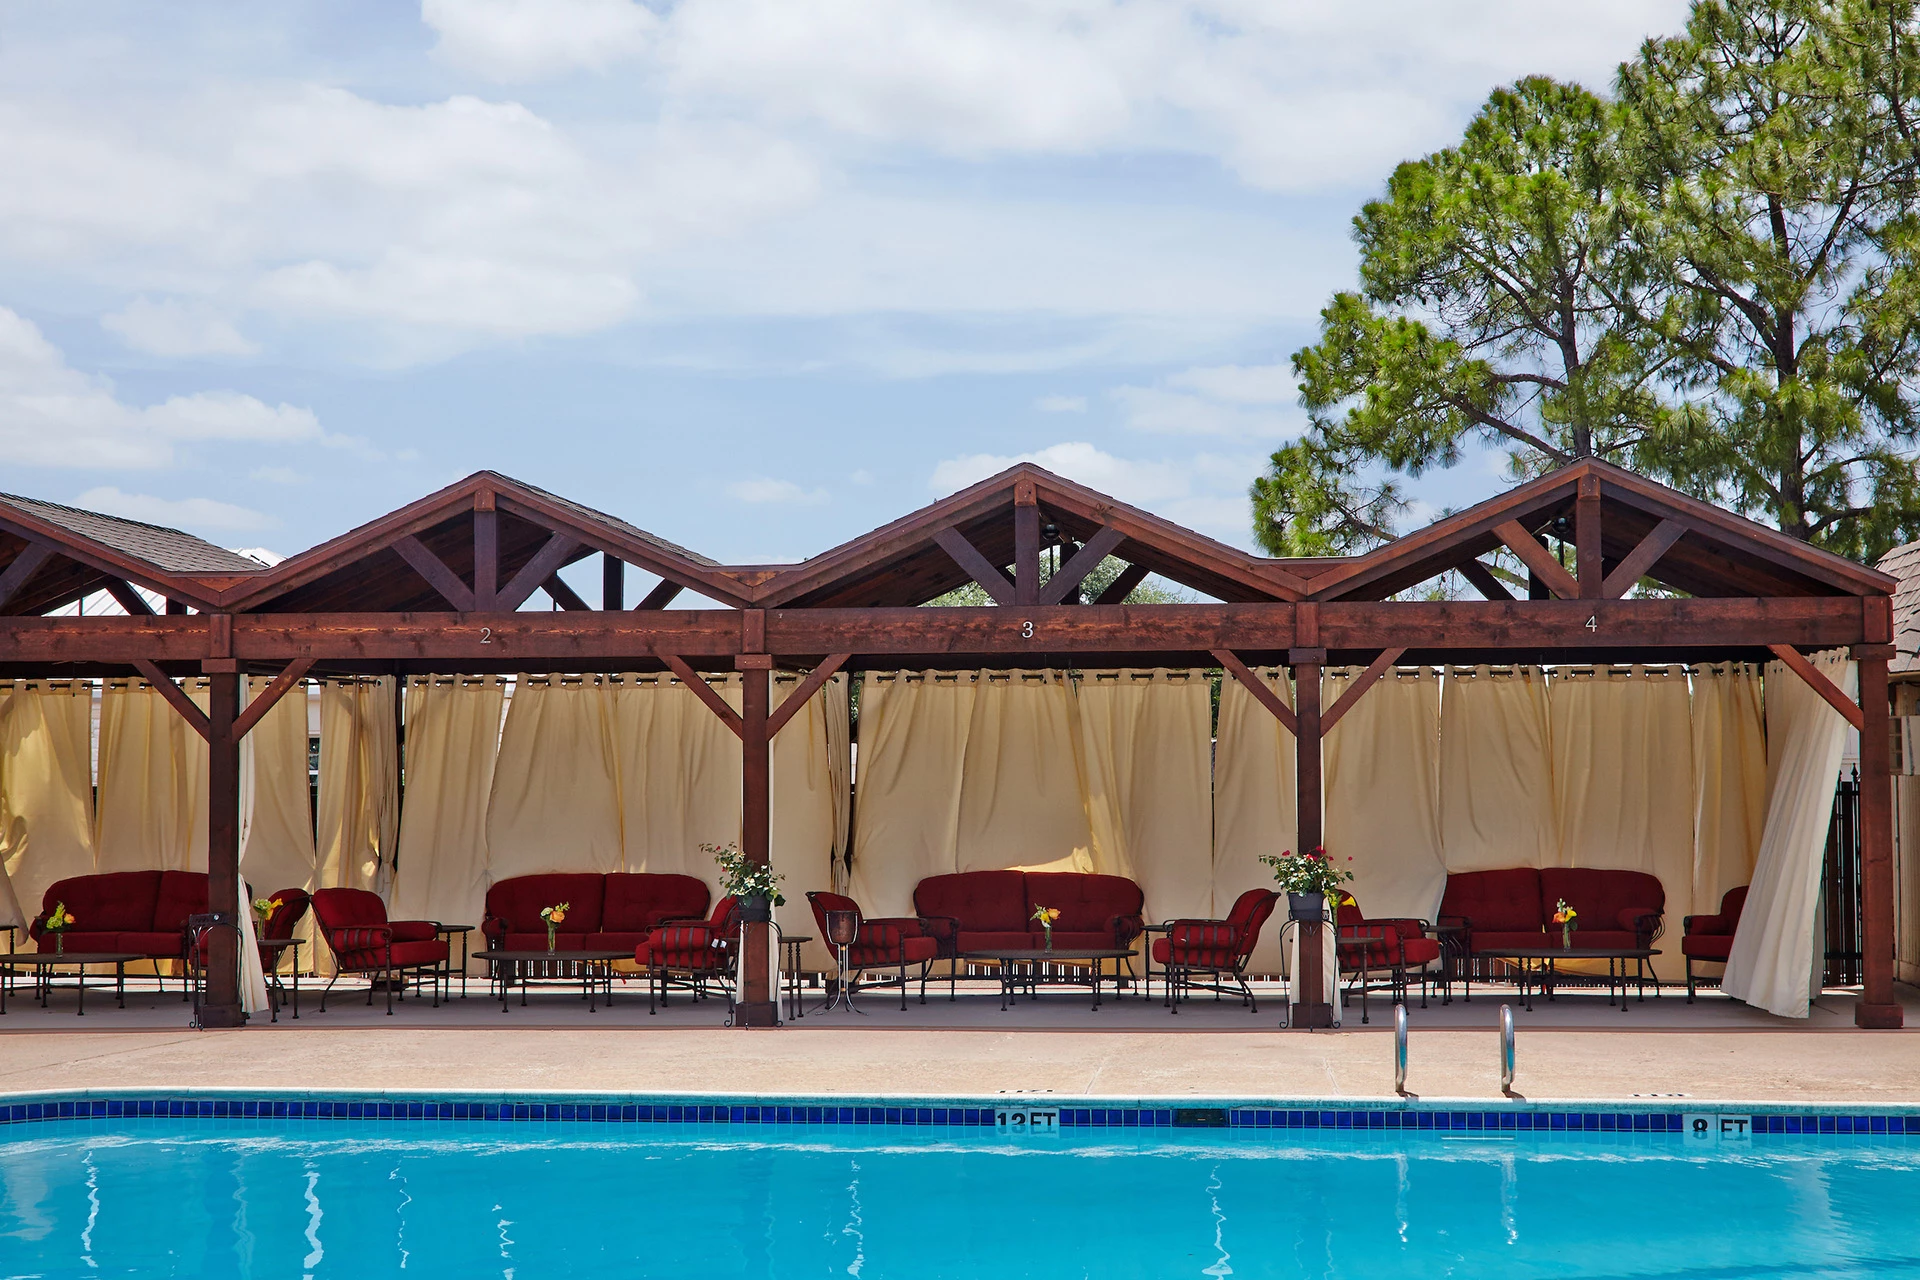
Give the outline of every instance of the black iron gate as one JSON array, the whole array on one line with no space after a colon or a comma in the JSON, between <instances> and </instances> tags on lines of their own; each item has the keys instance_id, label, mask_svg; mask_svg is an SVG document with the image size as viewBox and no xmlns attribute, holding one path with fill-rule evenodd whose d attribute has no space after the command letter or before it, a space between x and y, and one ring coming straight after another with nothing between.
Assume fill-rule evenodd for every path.
<instances>
[{"instance_id":1,"label":"black iron gate","mask_svg":"<svg viewBox=\"0 0 1920 1280\"><path fill-rule=\"evenodd\" d=\"M1862 958L1860 886L1861 850L1859 812L1860 784L1857 769L1841 780L1836 790L1824 861L1825 943L1825 984L1834 987L1860 983Z\"/></svg>"}]
</instances>

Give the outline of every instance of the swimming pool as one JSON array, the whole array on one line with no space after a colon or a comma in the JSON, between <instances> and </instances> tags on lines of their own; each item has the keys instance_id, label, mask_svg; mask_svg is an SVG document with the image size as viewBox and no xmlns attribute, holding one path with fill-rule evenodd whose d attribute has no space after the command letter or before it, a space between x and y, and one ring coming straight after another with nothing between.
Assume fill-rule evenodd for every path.
<instances>
[{"instance_id":1,"label":"swimming pool","mask_svg":"<svg viewBox=\"0 0 1920 1280\"><path fill-rule=\"evenodd\" d=\"M1011 1137L972 1115L968 1124L718 1124L698 1119L629 1125L557 1120L108 1117L23 1121L0 1130L0 1276L506 1277L891 1277L1432 1276L1864 1276L1920 1272L1920 1136L1771 1134L1700 1147L1685 1132L1477 1129L1082 1127Z\"/></svg>"}]
</instances>

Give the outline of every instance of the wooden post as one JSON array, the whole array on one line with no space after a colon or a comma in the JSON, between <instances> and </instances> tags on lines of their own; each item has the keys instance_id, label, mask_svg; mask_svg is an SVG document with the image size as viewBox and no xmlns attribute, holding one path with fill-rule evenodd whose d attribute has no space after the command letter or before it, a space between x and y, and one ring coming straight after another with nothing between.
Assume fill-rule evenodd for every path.
<instances>
[{"instance_id":1,"label":"wooden post","mask_svg":"<svg viewBox=\"0 0 1920 1280\"><path fill-rule=\"evenodd\" d=\"M1887 644L1866 644L1853 647L1853 655L1858 662L1860 725L1860 833L1862 856L1861 884L1863 991L1855 1011L1856 1025L1865 1028L1901 1028L1904 1014L1894 994L1894 895L1890 718L1888 667L1895 648Z\"/></svg>"},{"instance_id":2,"label":"wooden post","mask_svg":"<svg viewBox=\"0 0 1920 1280\"><path fill-rule=\"evenodd\" d=\"M770 862L770 735L768 731L772 658L765 654L741 654L735 662L742 675L742 850L750 860L764 864ZM736 1026L767 1027L777 1024L777 1010L769 978L770 923L747 923L740 965L740 999L736 1006Z\"/></svg>"},{"instance_id":3,"label":"wooden post","mask_svg":"<svg viewBox=\"0 0 1920 1280\"><path fill-rule=\"evenodd\" d=\"M498 574L498 514L492 502L492 493L483 495L486 501L484 506L477 505L474 514L474 581L473 585L474 609L480 612L490 612L495 609L499 587Z\"/></svg>"},{"instance_id":4,"label":"wooden post","mask_svg":"<svg viewBox=\"0 0 1920 1280\"><path fill-rule=\"evenodd\" d=\"M1016 484L1014 516L1015 553L1014 602L1019 605L1033 605L1040 599L1039 571L1040 525L1036 488L1029 480Z\"/></svg>"},{"instance_id":5,"label":"wooden post","mask_svg":"<svg viewBox=\"0 0 1920 1280\"><path fill-rule=\"evenodd\" d=\"M1325 649L1292 649L1288 655L1295 679L1297 855L1323 845L1321 679ZM1305 920L1299 924L1299 967L1292 1027L1307 1029L1333 1026L1333 1006L1320 997L1326 982L1324 955L1324 923Z\"/></svg>"},{"instance_id":6,"label":"wooden post","mask_svg":"<svg viewBox=\"0 0 1920 1280\"><path fill-rule=\"evenodd\" d=\"M603 611L616 612L624 609L624 562L615 556L603 553Z\"/></svg>"},{"instance_id":7,"label":"wooden post","mask_svg":"<svg viewBox=\"0 0 1920 1280\"><path fill-rule=\"evenodd\" d=\"M240 676L237 662L230 658L208 660L204 665L210 679L209 724L208 912L220 915L225 923L236 925L240 901L240 741L234 729L240 710ZM201 1010L202 1024L209 1027L240 1027L245 1020L240 1001L240 961L237 932L217 928L208 934L205 999Z\"/></svg>"},{"instance_id":8,"label":"wooden post","mask_svg":"<svg viewBox=\"0 0 1920 1280\"><path fill-rule=\"evenodd\" d=\"M1576 571L1580 598L1601 598L1605 575L1602 544L1600 480L1598 476L1588 475L1580 479L1577 491L1575 518Z\"/></svg>"}]
</instances>

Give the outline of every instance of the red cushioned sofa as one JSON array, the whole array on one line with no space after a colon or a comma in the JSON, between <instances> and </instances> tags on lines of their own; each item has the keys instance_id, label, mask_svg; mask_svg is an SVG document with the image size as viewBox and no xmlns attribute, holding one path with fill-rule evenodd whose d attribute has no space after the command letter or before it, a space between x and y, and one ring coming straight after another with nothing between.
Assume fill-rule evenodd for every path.
<instances>
[{"instance_id":1,"label":"red cushioned sofa","mask_svg":"<svg viewBox=\"0 0 1920 1280\"><path fill-rule=\"evenodd\" d=\"M914 907L928 933L940 942L938 958L953 960L967 951L998 948L1042 948L1045 934L1032 917L1037 904L1061 911L1051 933L1055 948L1128 949L1144 931L1144 895L1139 885L1126 877L1088 873L987 870L934 876L921 880L914 891Z\"/></svg>"},{"instance_id":2,"label":"red cushioned sofa","mask_svg":"<svg viewBox=\"0 0 1920 1280\"><path fill-rule=\"evenodd\" d=\"M1635 949L1650 947L1663 930L1664 890L1657 876L1637 871L1588 868L1516 868L1450 874L1438 914L1438 924L1461 930L1454 942L1466 959L1497 954L1500 950L1558 945L1560 929L1550 923L1558 902L1563 900L1578 913L1574 942L1576 947Z\"/></svg>"},{"instance_id":3,"label":"red cushioned sofa","mask_svg":"<svg viewBox=\"0 0 1920 1280\"><path fill-rule=\"evenodd\" d=\"M55 938L44 926L55 904L64 904L76 921L64 934L65 951L135 953L151 959L185 960L188 916L209 910L209 877L203 872L147 870L83 875L56 881L45 891L41 910L28 928L41 953L56 950Z\"/></svg>"},{"instance_id":4,"label":"red cushioned sofa","mask_svg":"<svg viewBox=\"0 0 1920 1280\"><path fill-rule=\"evenodd\" d=\"M1740 886L1729 890L1723 896L1718 913L1710 915L1693 915L1685 918L1682 948L1686 966L1688 1001L1693 1002L1696 984L1703 982L1715 983L1719 980L1695 974L1694 967L1696 961L1714 962L1725 965L1748 894L1749 886Z\"/></svg>"},{"instance_id":5,"label":"red cushioned sofa","mask_svg":"<svg viewBox=\"0 0 1920 1280\"><path fill-rule=\"evenodd\" d=\"M482 929L489 945L496 949L546 949L548 929L539 914L543 908L562 903L570 904L555 941L558 950L636 950L656 927L669 921L702 921L706 915L711 895L706 884L693 876L662 873L547 873L506 878L488 887Z\"/></svg>"}]
</instances>

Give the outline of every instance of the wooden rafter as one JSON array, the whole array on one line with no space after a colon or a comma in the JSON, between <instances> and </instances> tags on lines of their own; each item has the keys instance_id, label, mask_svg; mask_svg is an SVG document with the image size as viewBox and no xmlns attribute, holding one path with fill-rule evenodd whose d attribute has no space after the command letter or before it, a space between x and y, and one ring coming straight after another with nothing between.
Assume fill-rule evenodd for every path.
<instances>
[{"instance_id":1,"label":"wooden rafter","mask_svg":"<svg viewBox=\"0 0 1920 1280\"><path fill-rule=\"evenodd\" d=\"M474 608L479 611L492 612L503 607L498 602L499 586L499 515L492 490L483 488L476 496L473 518L474 572L473 590ZM514 606L504 606L508 612Z\"/></svg>"},{"instance_id":2,"label":"wooden rafter","mask_svg":"<svg viewBox=\"0 0 1920 1280\"><path fill-rule=\"evenodd\" d=\"M1605 575L1602 544L1601 488L1598 476L1590 474L1581 477L1578 483L1574 522L1578 595L1582 598L1600 598Z\"/></svg>"},{"instance_id":3,"label":"wooden rafter","mask_svg":"<svg viewBox=\"0 0 1920 1280\"><path fill-rule=\"evenodd\" d=\"M473 612L476 608L475 592L450 568L415 536L408 533L394 542L393 549L458 612Z\"/></svg>"},{"instance_id":4,"label":"wooden rafter","mask_svg":"<svg viewBox=\"0 0 1920 1280\"><path fill-rule=\"evenodd\" d=\"M1603 598L1617 599L1625 595L1687 532L1686 524L1671 518L1661 520L1605 578L1600 593Z\"/></svg>"},{"instance_id":5,"label":"wooden rafter","mask_svg":"<svg viewBox=\"0 0 1920 1280\"><path fill-rule=\"evenodd\" d=\"M665 609L684 589L679 583L662 579L635 607L636 611Z\"/></svg>"},{"instance_id":6,"label":"wooden rafter","mask_svg":"<svg viewBox=\"0 0 1920 1280\"><path fill-rule=\"evenodd\" d=\"M1321 717L1321 730L1323 734L1329 733L1335 725L1359 700L1407 651L1403 646L1385 650L1373 660Z\"/></svg>"},{"instance_id":7,"label":"wooden rafter","mask_svg":"<svg viewBox=\"0 0 1920 1280\"><path fill-rule=\"evenodd\" d=\"M151 661L137 657L131 663L141 674L203 739L211 740L211 723L208 717L175 682Z\"/></svg>"},{"instance_id":8,"label":"wooden rafter","mask_svg":"<svg viewBox=\"0 0 1920 1280\"><path fill-rule=\"evenodd\" d=\"M1221 649L1212 651L1212 656L1264 707L1276 718L1289 733L1298 734L1297 720L1293 710L1233 652Z\"/></svg>"},{"instance_id":9,"label":"wooden rafter","mask_svg":"<svg viewBox=\"0 0 1920 1280\"><path fill-rule=\"evenodd\" d=\"M1130 563L1117 577L1092 603L1099 605L1110 605L1124 603L1134 590L1149 576L1150 572L1145 566Z\"/></svg>"},{"instance_id":10,"label":"wooden rafter","mask_svg":"<svg viewBox=\"0 0 1920 1280\"><path fill-rule=\"evenodd\" d=\"M980 585L998 605L1013 605L1017 598L1017 586L955 528L947 527L934 532L933 539L973 581Z\"/></svg>"},{"instance_id":11,"label":"wooden rafter","mask_svg":"<svg viewBox=\"0 0 1920 1280\"><path fill-rule=\"evenodd\" d=\"M1494 532L1503 542L1552 593L1568 601L1580 598L1579 584L1519 521L1509 520L1496 525Z\"/></svg>"},{"instance_id":12,"label":"wooden rafter","mask_svg":"<svg viewBox=\"0 0 1920 1280\"><path fill-rule=\"evenodd\" d=\"M1108 525L1096 532L1050 579L1040 593L1038 604L1059 604L1077 590L1085 579L1124 539L1124 534Z\"/></svg>"},{"instance_id":13,"label":"wooden rafter","mask_svg":"<svg viewBox=\"0 0 1920 1280\"><path fill-rule=\"evenodd\" d=\"M1488 600L1509 601L1514 598L1490 568L1477 558L1472 558L1456 566L1458 572Z\"/></svg>"},{"instance_id":14,"label":"wooden rafter","mask_svg":"<svg viewBox=\"0 0 1920 1280\"><path fill-rule=\"evenodd\" d=\"M1777 658L1792 670L1837 711L1857 730L1864 729L1864 718L1860 705L1850 698L1807 658L1792 646L1775 644L1768 646Z\"/></svg>"},{"instance_id":15,"label":"wooden rafter","mask_svg":"<svg viewBox=\"0 0 1920 1280\"><path fill-rule=\"evenodd\" d=\"M4 609L7 604L56 552L52 546L38 542L31 542L19 553L5 571L0 573L0 609Z\"/></svg>"},{"instance_id":16,"label":"wooden rafter","mask_svg":"<svg viewBox=\"0 0 1920 1280\"><path fill-rule=\"evenodd\" d=\"M821 688L851 659L852 653L831 654L811 671L777 708L770 713L767 723L767 736L776 736Z\"/></svg>"},{"instance_id":17,"label":"wooden rafter","mask_svg":"<svg viewBox=\"0 0 1920 1280\"><path fill-rule=\"evenodd\" d=\"M625 563L612 553L602 553L602 609L606 611L620 611L624 609L624 577Z\"/></svg>"},{"instance_id":18,"label":"wooden rafter","mask_svg":"<svg viewBox=\"0 0 1920 1280\"><path fill-rule=\"evenodd\" d=\"M744 723L739 713L735 712L718 692L680 656L671 654L662 654L661 659L681 680L738 737L744 737Z\"/></svg>"},{"instance_id":19,"label":"wooden rafter","mask_svg":"<svg viewBox=\"0 0 1920 1280\"><path fill-rule=\"evenodd\" d=\"M1039 558L1040 552L1040 517L1036 488L1031 480L1016 481L1014 489L1014 603L1021 605L1040 604Z\"/></svg>"},{"instance_id":20,"label":"wooden rafter","mask_svg":"<svg viewBox=\"0 0 1920 1280\"><path fill-rule=\"evenodd\" d=\"M128 582L118 579L109 579L105 584L105 589L131 616L150 616L155 614L155 610L139 591Z\"/></svg>"},{"instance_id":21,"label":"wooden rafter","mask_svg":"<svg viewBox=\"0 0 1920 1280\"><path fill-rule=\"evenodd\" d=\"M569 535L556 532L498 593L493 606L494 610L510 612L515 610L562 567L580 544Z\"/></svg>"},{"instance_id":22,"label":"wooden rafter","mask_svg":"<svg viewBox=\"0 0 1920 1280\"><path fill-rule=\"evenodd\" d=\"M304 658L292 662L246 705L234 722L235 739L244 738L298 682L302 680L314 664L314 659Z\"/></svg>"},{"instance_id":23,"label":"wooden rafter","mask_svg":"<svg viewBox=\"0 0 1920 1280\"><path fill-rule=\"evenodd\" d=\"M549 575L540 587L563 609L571 611L591 611L591 606L556 574Z\"/></svg>"}]
</instances>

